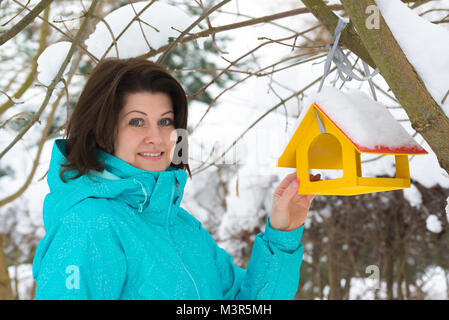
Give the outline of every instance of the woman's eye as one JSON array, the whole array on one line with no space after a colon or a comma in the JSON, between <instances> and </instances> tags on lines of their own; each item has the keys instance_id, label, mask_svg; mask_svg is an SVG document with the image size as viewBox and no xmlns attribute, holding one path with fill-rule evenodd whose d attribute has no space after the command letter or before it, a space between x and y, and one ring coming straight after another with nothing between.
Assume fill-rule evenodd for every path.
<instances>
[{"instance_id":1,"label":"woman's eye","mask_svg":"<svg viewBox=\"0 0 449 320\"><path fill-rule=\"evenodd\" d=\"M138 127L142 125L143 121L143 119L141 119L138 118L130 120L129 124L132 126L134 126Z\"/></svg>"},{"instance_id":2,"label":"woman's eye","mask_svg":"<svg viewBox=\"0 0 449 320\"><path fill-rule=\"evenodd\" d=\"M159 122L164 126L168 126L174 123L173 122L171 119L167 118L163 119Z\"/></svg>"}]
</instances>

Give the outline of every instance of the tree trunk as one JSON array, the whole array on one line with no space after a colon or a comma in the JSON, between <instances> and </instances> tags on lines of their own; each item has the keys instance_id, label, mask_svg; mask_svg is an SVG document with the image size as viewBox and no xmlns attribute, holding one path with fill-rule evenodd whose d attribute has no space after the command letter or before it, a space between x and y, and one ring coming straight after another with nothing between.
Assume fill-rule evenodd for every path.
<instances>
[{"instance_id":1,"label":"tree trunk","mask_svg":"<svg viewBox=\"0 0 449 320\"><path fill-rule=\"evenodd\" d=\"M327 254L328 281L329 285L329 291L328 300L336 300L341 298L340 291L340 274L338 265L339 263L337 255L338 250L336 247L336 243L335 234L337 226L336 225L336 218L329 219L328 228L328 240L326 244Z\"/></svg>"},{"instance_id":2,"label":"tree trunk","mask_svg":"<svg viewBox=\"0 0 449 320\"><path fill-rule=\"evenodd\" d=\"M3 235L0 234L0 300L13 300L14 298L13 292L12 290L11 283L8 271L8 265L5 253L4 254L3 243Z\"/></svg>"},{"instance_id":3,"label":"tree trunk","mask_svg":"<svg viewBox=\"0 0 449 320\"><path fill-rule=\"evenodd\" d=\"M318 231L318 228L313 221L310 227L309 234L310 238L313 245L311 254L312 258L312 294L311 299L320 298L318 299L323 299L323 287L321 277L321 263L320 259L322 255L322 246L321 242L322 240L320 236L317 231Z\"/></svg>"},{"instance_id":4,"label":"tree trunk","mask_svg":"<svg viewBox=\"0 0 449 320\"><path fill-rule=\"evenodd\" d=\"M385 275L387 294L387 299L391 301L394 297L393 292L393 281L394 283L393 274L393 258L391 252L391 243L387 242L386 245L384 255L384 261Z\"/></svg>"},{"instance_id":5,"label":"tree trunk","mask_svg":"<svg viewBox=\"0 0 449 320\"><path fill-rule=\"evenodd\" d=\"M449 173L449 131L449 120L441 108L434 100L426 88L422 80L408 60L394 37L382 16L380 16L380 29L370 29L366 28L366 23L367 15L365 11L368 6L376 5L373 0L361 0L355 1L341 0L365 47L379 69L381 74L393 92L408 115L412 126L415 130L423 136L437 156L440 165L445 171Z\"/></svg>"},{"instance_id":6,"label":"tree trunk","mask_svg":"<svg viewBox=\"0 0 449 320\"><path fill-rule=\"evenodd\" d=\"M386 285L387 295L387 299L390 300L394 299L393 285L394 283L394 254L393 256L395 242L394 231L395 218L394 215L395 211L391 207L388 211L384 212L383 217L385 219L384 242L383 267Z\"/></svg>"}]
</instances>

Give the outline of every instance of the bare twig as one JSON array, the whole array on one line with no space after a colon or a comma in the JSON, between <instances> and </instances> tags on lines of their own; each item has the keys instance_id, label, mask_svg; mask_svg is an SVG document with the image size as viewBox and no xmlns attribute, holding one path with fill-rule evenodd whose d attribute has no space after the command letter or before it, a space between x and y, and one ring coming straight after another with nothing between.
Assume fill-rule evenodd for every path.
<instances>
[{"instance_id":1,"label":"bare twig","mask_svg":"<svg viewBox=\"0 0 449 320\"><path fill-rule=\"evenodd\" d=\"M419 16L423 16L428 13L434 12L438 12L445 11L445 12L449 11L449 9L437 8L431 8L433 9L429 9L419 14Z\"/></svg>"},{"instance_id":2,"label":"bare twig","mask_svg":"<svg viewBox=\"0 0 449 320\"><path fill-rule=\"evenodd\" d=\"M22 70L19 68L18 70L14 70L15 72L16 73L12 76L7 84L3 89L4 92L8 91L14 83L17 78L17 77L21 72ZM11 71L12 73L12 70Z\"/></svg>"},{"instance_id":3,"label":"bare twig","mask_svg":"<svg viewBox=\"0 0 449 320\"><path fill-rule=\"evenodd\" d=\"M117 42L121 37L138 18L139 20L140 15L141 15L157 0L152 0L152 1L143 7L131 20L127 25L119 34L115 39L115 42ZM104 59L107 55L114 44L114 42L109 45L109 46L100 59L100 61Z\"/></svg>"},{"instance_id":4,"label":"bare twig","mask_svg":"<svg viewBox=\"0 0 449 320\"><path fill-rule=\"evenodd\" d=\"M99 0L93 0L89 9L74 39L67 55L58 72L53 80L50 84L47 90L46 95L43 101L41 106L38 111L24 128L20 132L15 138L0 154L0 159L17 143L34 124L37 120L38 121L41 114L46 107L57 84L60 80L65 70L73 55L78 44L81 40L87 25L87 21L88 21L98 1ZM4 199L5 200L0 201L0 207L4 204L13 200L17 197L13 195ZM49 130L50 123L46 123Z\"/></svg>"},{"instance_id":5,"label":"bare twig","mask_svg":"<svg viewBox=\"0 0 449 320\"><path fill-rule=\"evenodd\" d=\"M72 42L72 40L73 40L71 36L67 34L62 30L52 23L43 17L42 18L39 14L37 17L48 24L54 29L65 36L67 39L68 40ZM94 56L80 43L78 45L79 49L80 48L96 63L98 62L98 59ZM16 0L11 0L13 1L21 6L23 6L21 3ZM31 11L29 8L23 7L26 9Z\"/></svg>"},{"instance_id":6,"label":"bare twig","mask_svg":"<svg viewBox=\"0 0 449 320\"><path fill-rule=\"evenodd\" d=\"M285 30L294 33L298 31L278 23L271 21L267 21L266 23L273 25ZM226 11L222 10L218 10L217 12L233 15L244 17L246 18L255 19L254 17L244 14ZM329 5L330 10L343 10L343 6L341 5ZM296 14L303 14L310 13L310 11L306 8L301 8L301 10ZM310 42L315 42L314 40L304 35L301 35L301 37Z\"/></svg>"},{"instance_id":7,"label":"bare twig","mask_svg":"<svg viewBox=\"0 0 449 320\"><path fill-rule=\"evenodd\" d=\"M208 37L212 34L240 28L254 25L262 23L267 23L277 19L280 19L305 13L309 13L309 10L306 8L301 8L297 9L291 10L271 15L252 19L240 22L222 26L216 27L209 29L187 36L180 40L180 43L186 43L193 40L204 37ZM167 44L155 50L140 56L142 58L147 58L155 56L164 51L168 48L169 44Z\"/></svg>"},{"instance_id":8,"label":"bare twig","mask_svg":"<svg viewBox=\"0 0 449 320\"><path fill-rule=\"evenodd\" d=\"M444 104L446 100L449 95L449 90L448 90L441 102L441 104Z\"/></svg>"},{"instance_id":9,"label":"bare twig","mask_svg":"<svg viewBox=\"0 0 449 320\"><path fill-rule=\"evenodd\" d=\"M307 62L321 58L326 56L328 54L322 54L324 55L315 56L311 58L301 60L293 64L288 65L288 66L273 70L273 71L266 73L258 75L259 76L263 76L282 71ZM301 54L294 57L297 57L308 56L312 54L310 53L306 53L308 54ZM287 59L280 60L277 64L282 63L290 59L287 58Z\"/></svg>"},{"instance_id":10,"label":"bare twig","mask_svg":"<svg viewBox=\"0 0 449 320\"><path fill-rule=\"evenodd\" d=\"M251 50L230 63L228 67L229 68L236 64L241 60L266 45L270 44L275 43L274 40L270 40L263 43L259 45ZM197 92L193 94L188 96L190 99L195 97L202 93L222 75L226 72L227 68L214 77L211 81L198 91ZM283 41L291 39L297 36L297 34L294 34L294 35L279 39L276 41ZM314 30L320 26L318 25L301 32L302 33L306 33L311 31Z\"/></svg>"},{"instance_id":11,"label":"bare twig","mask_svg":"<svg viewBox=\"0 0 449 320\"><path fill-rule=\"evenodd\" d=\"M22 8L19 12L6 22L5 23L1 25L1 27L5 27L5 26L19 15L22 13L25 8ZM27 4L26 2L25 7L27 7L30 1L31 0L27 0Z\"/></svg>"},{"instance_id":12,"label":"bare twig","mask_svg":"<svg viewBox=\"0 0 449 320\"><path fill-rule=\"evenodd\" d=\"M59 104L59 99L63 96L63 92L54 103L49 114L38 145L37 153L34 159L32 169L22 187L11 195L1 200L0 201L0 207L16 199L22 195L31 182L37 169L44 145L48 138L50 130L52 126L55 113ZM51 96L51 92L61 77L73 54L76 47L76 42L80 41L88 23L87 23L96 5L98 0L93 0L85 18L82 23L79 30L76 35L73 43L66 58L58 72L55 78L50 85L46 98ZM48 100L43 104L44 107L48 102ZM79 63L80 59L78 59L76 65ZM78 66L72 66L72 68L76 68ZM71 78L68 78L69 83ZM42 113L42 106L40 111ZM67 102L67 108L68 106L68 100Z\"/></svg>"},{"instance_id":13,"label":"bare twig","mask_svg":"<svg viewBox=\"0 0 449 320\"><path fill-rule=\"evenodd\" d=\"M137 19L139 26L141 30L142 35L150 51L152 49L151 45L149 43L148 39L147 39L144 31L142 27L141 18ZM129 4L131 5L132 9L137 16L137 11L136 11L132 2L130 1L132 0L128 0ZM118 55L117 56L118 58Z\"/></svg>"},{"instance_id":14,"label":"bare twig","mask_svg":"<svg viewBox=\"0 0 449 320\"><path fill-rule=\"evenodd\" d=\"M212 42L217 50L219 52L222 54L226 54L229 52L226 52L220 49L217 44L216 41L215 37L215 33L213 33L211 34ZM202 0L195 0L200 7L203 11L204 13L206 9L204 6L202 2ZM213 28L209 17L206 17L206 20L207 24L210 29Z\"/></svg>"},{"instance_id":15,"label":"bare twig","mask_svg":"<svg viewBox=\"0 0 449 320\"><path fill-rule=\"evenodd\" d=\"M67 26L64 20L60 20L60 24L61 22L64 27L66 31L67 31L71 38L73 38L73 34L69 28Z\"/></svg>"},{"instance_id":16,"label":"bare twig","mask_svg":"<svg viewBox=\"0 0 449 320\"><path fill-rule=\"evenodd\" d=\"M415 9L420 6L432 0L419 0L411 1L403 0L401 1L405 3L408 2L414 2L414 4L409 8L414 9Z\"/></svg>"},{"instance_id":17,"label":"bare twig","mask_svg":"<svg viewBox=\"0 0 449 320\"><path fill-rule=\"evenodd\" d=\"M12 121L14 119L16 121L23 121L27 120L22 116L25 115L31 115L32 117L32 113L30 112L21 112L12 116L8 119L2 123L0 125L0 129L4 128L8 122Z\"/></svg>"},{"instance_id":18,"label":"bare twig","mask_svg":"<svg viewBox=\"0 0 449 320\"><path fill-rule=\"evenodd\" d=\"M226 69L224 68L185 68L181 69L168 69L169 72L190 72L194 71L201 72L207 72L222 71ZM237 73L248 74L252 74L252 72L248 71L232 69L227 69L227 72Z\"/></svg>"},{"instance_id":19,"label":"bare twig","mask_svg":"<svg viewBox=\"0 0 449 320\"><path fill-rule=\"evenodd\" d=\"M205 18L209 16L212 13L224 5L231 1L232 0L223 0L213 7L203 12L203 14L195 21L189 26L172 42L167 47L157 61L157 63L158 63L162 64L164 60L172 49L179 43L180 43L181 39L187 34Z\"/></svg>"},{"instance_id":20,"label":"bare twig","mask_svg":"<svg viewBox=\"0 0 449 320\"><path fill-rule=\"evenodd\" d=\"M324 45L315 46L299 45L295 45L295 44L297 37L297 35L294 39L294 43L292 44L287 44L281 41L272 39L267 37L259 37L258 40L267 40L278 43L279 44L290 47L293 49L295 48L302 49L324 49L327 47Z\"/></svg>"},{"instance_id":21,"label":"bare twig","mask_svg":"<svg viewBox=\"0 0 449 320\"><path fill-rule=\"evenodd\" d=\"M198 127L201 123L212 107L221 96L228 91L229 91L237 86L237 85L242 83L252 76L259 76L257 77L263 76L279 71L283 70L287 68L282 68L278 70L273 71L269 72L271 73L261 74L262 71L269 69L278 64L294 58L298 58L300 56L304 56L302 55L298 55L296 56L287 58L283 60L270 65L250 74L246 77L236 82L231 86L225 89L212 100L204 114L203 114L201 118L192 130L193 133ZM290 67L291 67L320 58L325 56L326 55L323 55L315 57L309 59L303 60L297 63L293 64L287 67Z\"/></svg>"},{"instance_id":22,"label":"bare twig","mask_svg":"<svg viewBox=\"0 0 449 320\"><path fill-rule=\"evenodd\" d=\"M119 58L119 52L118 48L117 41L113 33L112 29L105 19L103 17L96 15L93 16L98 19L104 23L110 34L112 38L113 44L115 48L116 53L116 57Z\"/></svg>"},{"instance_id":23,"label":"bare twig","mask_svg":"<svg viewBox=\"0 0 449 320\"><path fill-rule=\"evenodd\" d=\"M22 102L15 102L7 93L2 90L0 90L0 93L4 94L12 104L13 104L24 103Z\"/></svg>"},{"instance_id":24,"label":"bare twig","mask_svg":"<svg viewBox=\"0 0 449 320\"><path fill-rule=\"evenodd\" d=\"M10 29L0 35L0 46L12 38L16 35L32 22L39 14L42 11L54 0L43 0L37 4L25 17Z\"/></svg>"},{"instance_id":25,"label":"bare twig","mask_svg":"<svg viewBox=\"0 0 449 320\"><path fill-rule=\"evenodd\" d=\"M205 170L214 165L229 152L232 148L239 141L243 138L246 133L250 130L259 122L269 114L278 108L282 105L287 101L295 97L311 87L317 83L321 80L322 76L320 76L305 87L297 92L294 93L283 100L268 110L257 119L243 132L240 135L221 155L210 164L206 166L199 169L192 170L192 175L199 173ZM336 71L336 66L329 71L331 72Z\"/></svg>"},{"instance_id":26,"label":"bare twig","mask_svg":"<svg viewBox=\"0 0 449 320\"><path fill-rule=\"evenodd\" d=\"M270 89L280 101L283 101L283 99L277 92L273 87L273 83L274 81L273 77L275 68L275 65L272 66L272 71L269 78L268 87L269 87L268 90L267 94L269 94ZM287 126L288 124L288 112L287 107L284 102L283 106L285 113L285 122ZM260 70L261 68L261 67L257 60L257 59L254 54L251 54L252 57L254 62L258 67Z\"/></svg>"},{"instance_id":27,"label":"bare twig","mask_svg":"<svg viewBox=\"0 0 449 320\"><path fill-rule=\"evenodd\" d=\"M22 97L22 96L28 89L31 86L35 79L37 74L37 62L38 58L45 48L47 43L47 38L49 34L49 25L45 23L42 23L40 30L39 42L39 46L37 51L34 56L31 63L31 69L27 76L25 80L16 92L14 93L13 98L17 99ZM14 103L11 99L0 106L0 116L6 112L10 108L14 106ZM44 11L44 16L48 19L50 11L50 7L47 7Z\"/></svg>"}]
</instances>

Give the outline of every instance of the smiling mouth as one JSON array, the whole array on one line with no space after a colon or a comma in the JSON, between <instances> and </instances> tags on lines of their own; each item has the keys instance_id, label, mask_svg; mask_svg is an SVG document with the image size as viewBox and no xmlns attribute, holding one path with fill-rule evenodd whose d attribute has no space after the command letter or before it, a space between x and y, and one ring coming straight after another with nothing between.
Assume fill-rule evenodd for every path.
<instances>
[{"instance_id":1,"label":"smiling mouth","mask_svg":"<svg viewBox=\"0 0 449 320\"><path fill-rule=\"evenodd\" d=\"M140 155L150 157L156 157L161 155L165 152L160 152L158 153L137 153Z\"/></svg>"},{"instance_id":2,"label":"smiling mouth","mask_svg":"<svg viewBox=\"0 0 449 320\"><path fill-rule=\"evenodd\" d=\"M137 154L148 160L160 160L165 152L161 152L159 153L139 153Z\"/></svg>"}]
</instances>

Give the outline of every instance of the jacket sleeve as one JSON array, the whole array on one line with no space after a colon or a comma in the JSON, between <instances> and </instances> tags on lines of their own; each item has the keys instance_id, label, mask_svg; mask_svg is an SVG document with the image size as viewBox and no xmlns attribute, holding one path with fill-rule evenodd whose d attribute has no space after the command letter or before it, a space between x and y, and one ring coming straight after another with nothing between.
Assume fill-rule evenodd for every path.
<instances>
[{"instance_id":1,"label":"jacket sleeve","mask_svg":"<svg viewBox=\"0 0 449 320\"><path fill-rule=\"evenodd\" d=\"M99 300L118 299L120 295L126 276L126 261L124 253L113 230L106 216L100 214L90 215L86 214L86 210L73 210L62 218L56 226L46 234L39 244L33 263L33 277L37 283L35 299L56 300L69 300L90 299Z\"/></svg>"},{"instance_id":2,"label":"jacket sleeve","mask_svg":"<svg viewBox=\"0 0 449 320\"><path fill-rule=\"evenodd\" d=\"M246 270L234 265L232 256L223 249L219 247L210 235L208 236L210 243L215 249L215 257L218 271L222 280L223 298L229 300L233 299L246 300L288 300L294 298L298 289L300 274L300 269L303 253L303 246L301 242L304 225L292 231L282 231L271 228L268 216L265 231L257 235L254 242L249 263Z\"/></svg>"}]
</instances>

